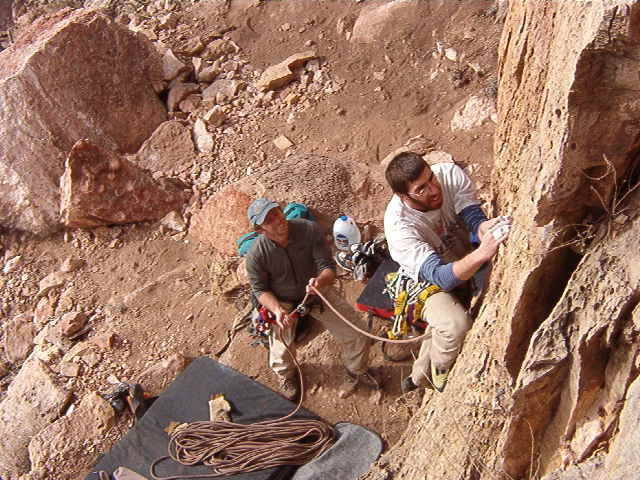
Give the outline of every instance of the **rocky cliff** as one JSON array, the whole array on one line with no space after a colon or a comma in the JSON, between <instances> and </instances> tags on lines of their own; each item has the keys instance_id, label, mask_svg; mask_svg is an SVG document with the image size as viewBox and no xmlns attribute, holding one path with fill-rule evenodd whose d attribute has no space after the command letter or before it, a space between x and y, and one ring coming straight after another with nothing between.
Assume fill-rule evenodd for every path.
<instances>
[{"instance_id":1,"label":"rocky cliff","mask_svg":"<svg viewBox=\"0 0 640 480\"><path fill-rule=\"evenodd\" d=\"M569 479L582 478L636 478L637 454L632 452L636 426L639 274L637 249L632 246L640 228L635 212L639 201L637 170L640 106L637 102L640 7L637 2L542 2L512 1L509 6L500 47L498 114L500 118L495 138L494 213L513 215L516 227L495 265L489 290L444 395L428 395L400 444L381 462L381 471L396 472L392 478L444 478L448 479L523 478ZM371 473L369 478L382 478L380 471Z\"/></svg>"}]
</instances>

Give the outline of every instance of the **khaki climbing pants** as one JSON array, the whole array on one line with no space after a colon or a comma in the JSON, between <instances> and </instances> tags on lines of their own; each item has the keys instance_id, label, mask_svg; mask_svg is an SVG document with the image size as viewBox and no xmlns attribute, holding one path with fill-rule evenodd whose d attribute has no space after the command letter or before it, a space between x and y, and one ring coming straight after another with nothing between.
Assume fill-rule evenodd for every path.
<instances>
[{"instance_id":1,"label":"khaki climbing pants","mask_svg":"<svg viewBox=\"0 0 640 480\"><path fill-rule=\"evenodd\" d=\"M364 373L368 366L368 354L371 343L369 339L354 330L338 317L325 305L322 311L319 305L315 305L310 313L314 319L321 323L324 328L328 330L341 346L341 355L343 364L351 373L358 374ZM291 353L295 355L296 347L294 342L296 327L296 322L292 322L287 328L283 329L274 324L269 339L269 366L279 375L286 378L293 378L297 372L292 360L279 336L286 342ZM362 315L358 314L337 292L332 286L321 291L327 299L343 316L362 329L366 331L366 322ZM283 303L284 308L292 309L296 306Z\"/></svg>"},{"instance_id":2,"label":"khaki climbing pants","mask_svg":"<svg viewBox=\"0 0 640 480\"><path fill-rule=\"evenodd\" d=\"M452 294L445 292L440 292L430 296L425 303L422 316L423 320L429 324L425 332L426 336L421 345L419 355L412 368L411 378L415 385L424 386L428 383L427 379L430 375L431 363L443 368L451 367L458 355L466 334L471 327L471 320L465 308Z\"/></svg>"}]
</instances>

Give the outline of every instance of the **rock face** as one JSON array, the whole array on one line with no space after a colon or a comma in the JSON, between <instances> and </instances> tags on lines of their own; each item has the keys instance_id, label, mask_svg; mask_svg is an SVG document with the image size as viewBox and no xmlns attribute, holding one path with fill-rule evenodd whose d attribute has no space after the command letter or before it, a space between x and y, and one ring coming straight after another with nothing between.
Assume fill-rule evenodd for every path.
<instances>
[{"instance_id":1,"label":"rock face","mask_svg":"<svg viewBox=\"0 0 640 480\"><path fill-rule=\"evenodd\" d=\"M640 227L638 218L619 223L612 221L621 207L611 193L620 189L636 160L640 113L636 75L640 64L633 53L640 45L640 5L634 1L613 4L573 2L536 3L523 0L510 2L500 49L499 117L495 143L496 167L494 174L495 214L508 214L514 217L514 228L495 263L487 295L443 395L434 396L417 414L402 440L388 455L398 478L488 479L542 477L546 479L629 479L637 477L638 459L624 446L635 445L637 413L631 413L636 401L637 349L639 324L640 258L636 245ZM637 190L624 199L629 211L637 211L640 197ZM571 225L588 224L588 215L601 220L577 234ZM607 458L592 454L609 451ZM599 197L610 212L604 212Z\"/></svg>"},{"instance_id":2,"label":"rock face","mask_svg":"<svg viewBox=\"0 0 640 480\"><path fill-rule=\"evenodd\" d=\"M2 440L0 444L0 477L10 479L17 478L22 474L29 471L29 457L27 447L32 438L57 418L70 399L70 394L62 389L56 386L48 369L41 361L34 359L29 359L24 365L8 389L5 399L0 404L0 433Z\"/></svg>"},{"instance_id":3,"label":"rock face","mask_svg":"<svg viewBox=\"0 0 640 480\"><path fill-rule=\"evenodd\" d=\"M86 448L88 443L104 436L115 423L115 413L111 405L96 393L91 393L83 398L78 408L68 415L61 418L39 432L29 443L28 448L32 469L39 469L46 466L55 458L64 458L70 463L75 463L76 472L90 468L97 459L99 453L96 449Z\"/></svg>"},{"instance_id":4,"label":"rock face","mask_svg":"<svg viewBox=\"0 0 640 480\"><path fill-rule=\"evenodd\" d=\"M161 75L159 59L152 45L142 37L96 12L65 10L35 23L9 48L0 53L0 225L6 228L24 230L39 234L47 234L59 228L59 177L63 174L65 156L79 138L90 138L101 146L126 152L135 152L157 125L166 119L166 111L152 88L152 80Z\"/></svg>"},{"instance_id":5,"label":"rock face","mask_svg":"<svg viewBox=\"0 0 640 480\"><path fill-rule=\"evenodd\" d=\"M122 157L108 150L101 148L87 140L80 140L73 146L66 163L66 167L62 182L62 191L61 214L64 224L71 227L92 227L159 219L172 210L181 210L186 198L181 188L166 180L155 181L147 171L140 169Z\"/></svg>"}]
</instances>

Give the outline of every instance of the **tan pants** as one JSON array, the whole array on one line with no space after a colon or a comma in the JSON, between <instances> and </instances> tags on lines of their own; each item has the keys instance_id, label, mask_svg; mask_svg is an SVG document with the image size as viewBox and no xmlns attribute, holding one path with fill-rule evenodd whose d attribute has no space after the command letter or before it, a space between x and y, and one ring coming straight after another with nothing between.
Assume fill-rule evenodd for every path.
<instances>
[{"instance_id":1,"label":"tan pants","mask_svg":"<svg viewBox=\"0 0 640 480\"><path fill-rule=\"evenodd\" d=\"M424 386L427 381L432 363L439 367L448 368L455 362L467 332L471 327L471 321L464 306L451 294L446 292L440 292L428 297L424 307L422 317L429 325L425 333L427 334L421 345L421 349L412 369L411 378L415 385Z\"/></svg>"},{"instance_id":2,"label":"tan pants","mask_svg":"<svg viewBox=\"0 0 640 480\"><path fill-rule=\"evenodd\" d=\"M340 319L325 305L322 313L318 305L314 307L310 314L329 331L341 346L341 355L344 366L351 372L355 374L363 373L367 370L368 362L368 354L371 343L368 338L357 332ZM294 342L296 325L293 321L287 328L281 329L276 325L272 325L272 330L269 339L269 366L280 376L292 379L296 374L295 366L283 343L278 337L282 338L286 342L291 353L295 355L296 347ZM340 313L357 326L366 330L366 323L362 315L358 314L344 299L340 297L334 288L330 287L322 291L323 294ZM283 304L286 308L295 308L295 306Z\"/></svg>"}]
</instances>

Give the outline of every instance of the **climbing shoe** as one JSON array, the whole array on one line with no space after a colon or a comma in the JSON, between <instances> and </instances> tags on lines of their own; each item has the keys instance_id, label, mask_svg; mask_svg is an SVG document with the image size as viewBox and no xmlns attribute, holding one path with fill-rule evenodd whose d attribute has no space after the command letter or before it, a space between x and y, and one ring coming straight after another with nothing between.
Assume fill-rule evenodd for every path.
<instances>
[{"instance_id":1,"label":"climbing shoe","mask_svg":"<svg viewBox=\"0 0 640 480\"><path fill-rule=\"evenodd\" d=\"M401 385L401 390L403 394L416 390L418 387L413 381L411 377L412 376L407 376L402 380Z\"/></svg>"},{"instance_id":2,"label":"climbing shoe","mask_svg":"<svg viewBox=\"0 0 640 480\"><path fill-rule=\"evenodd\" d=\"M433 387L438 391L441 392L443 391L446 385L449 376L450 368L439 367L432 363L431 364L431 374Z\"/></svg>"}]
</instances>

